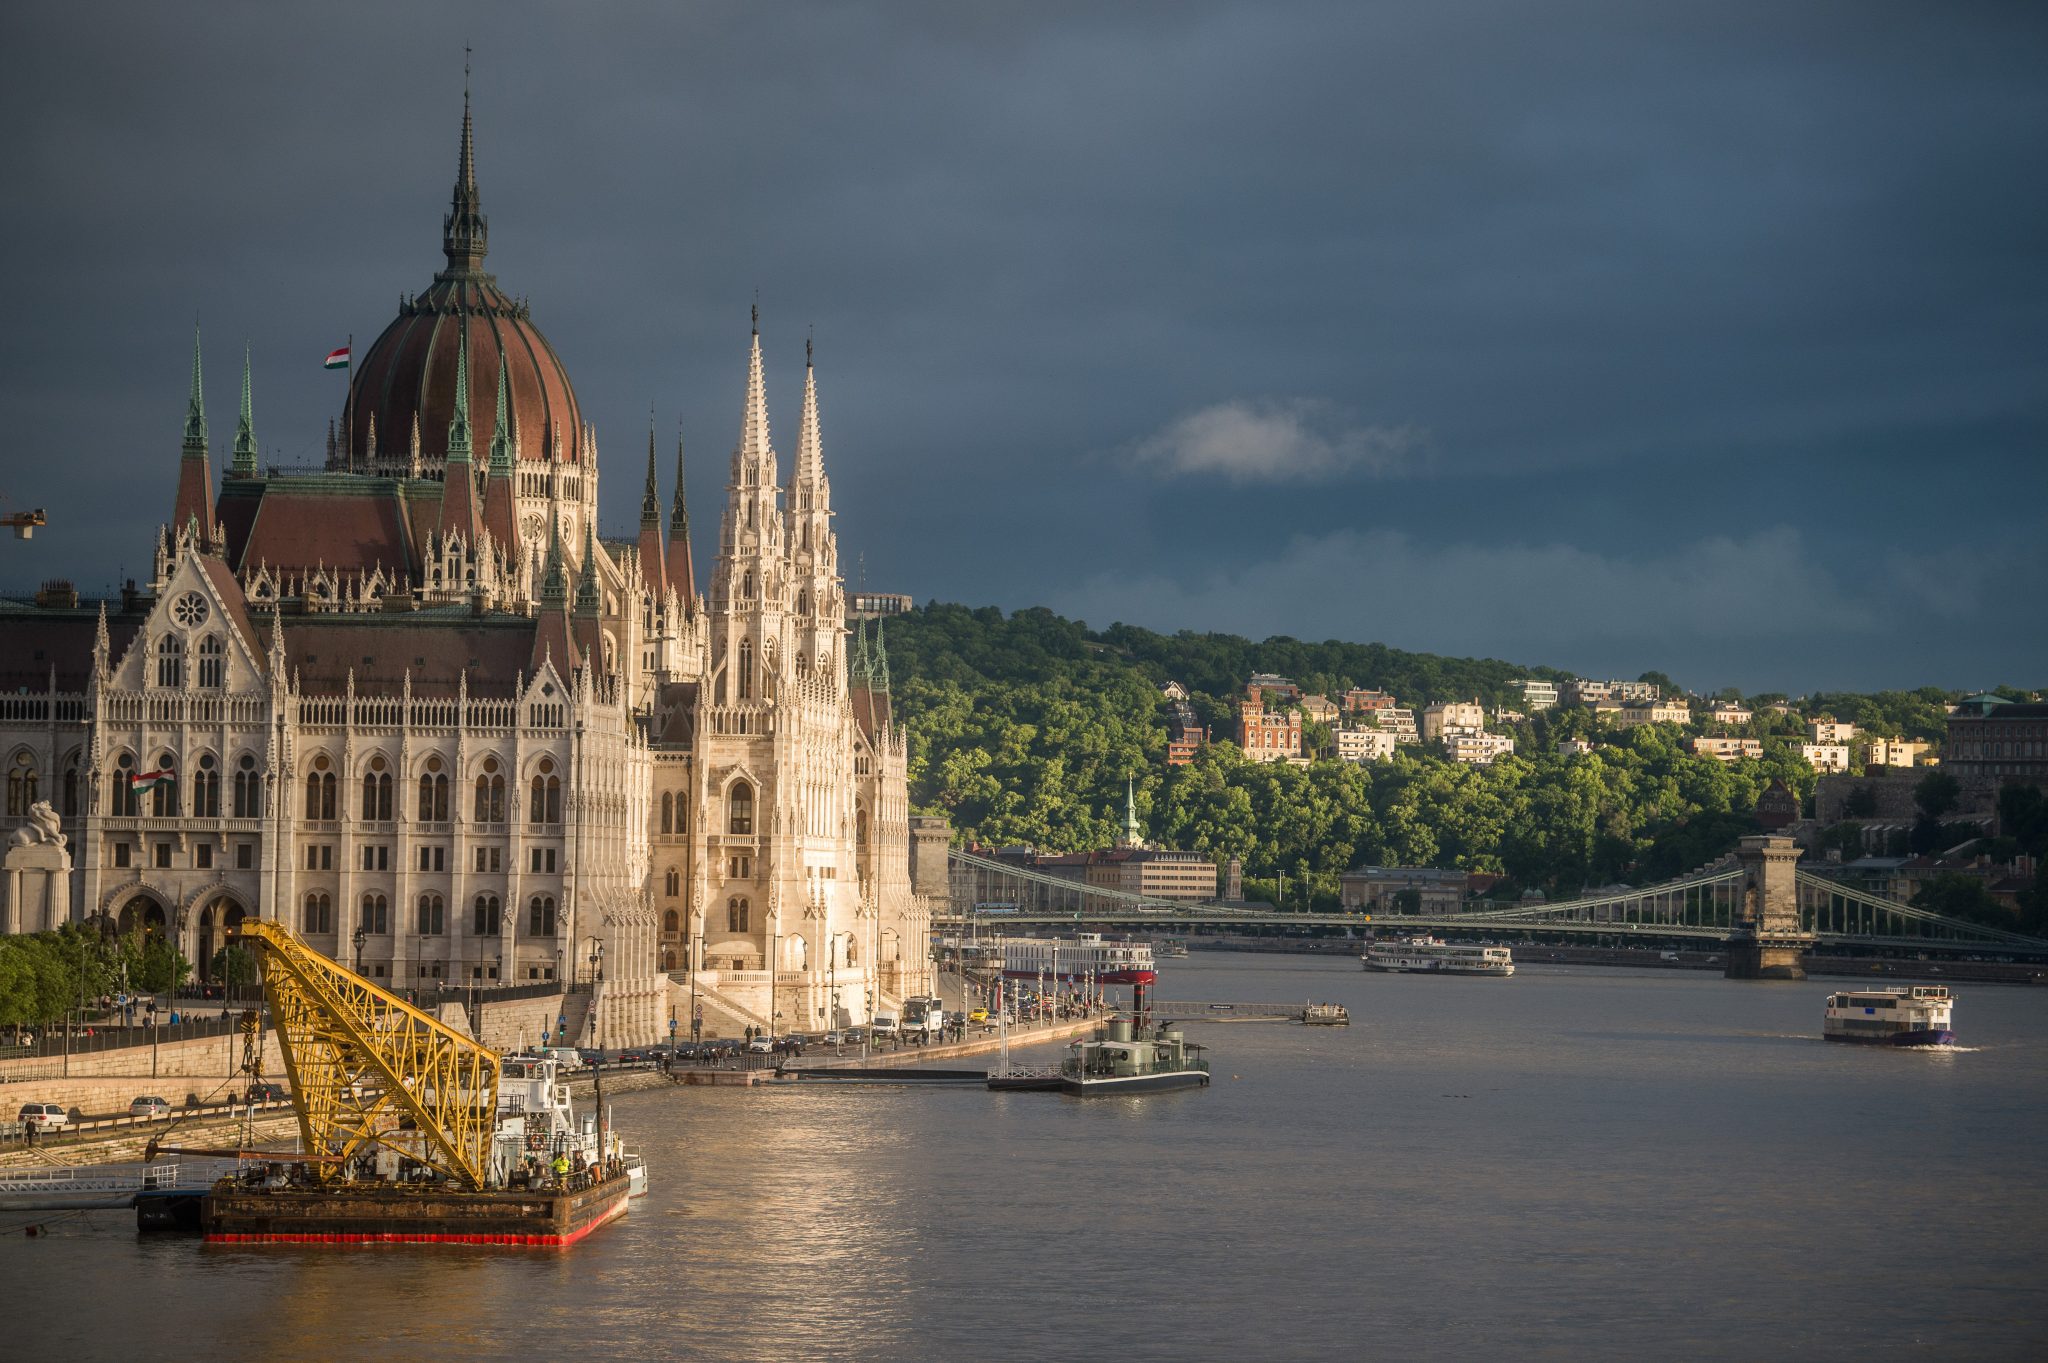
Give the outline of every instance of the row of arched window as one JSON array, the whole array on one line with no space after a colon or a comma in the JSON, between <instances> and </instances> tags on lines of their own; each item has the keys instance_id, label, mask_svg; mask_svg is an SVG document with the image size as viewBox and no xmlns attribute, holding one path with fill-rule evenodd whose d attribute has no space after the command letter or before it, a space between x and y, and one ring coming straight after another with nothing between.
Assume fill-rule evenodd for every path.
<instances>
[{"instance_id":1,"label":"row of arched window","mask_svg":"<svg viewBox=\"0 0 2048 1363\"><path fill-rule=\"evenodd\" d=\"M734 782L727 795L728 832L737 835L751 835L754 831L754 817L755 799L753 787L746 781ZM663 791L658 800L657 830L662 835L680 835L688 832L687 802L682 794Z\"/></svg>"},{"instance_id":2,"label":"row of arched window","mask_svg":"<svg viewBox=\"0 0 2048 1363\"><path fill-rule=\"evenodd\" d=\"M391 821L396 817L394 778L383 756L372 756L362 777L358 816L365 821ZM329 757L316 755L305 777L304 818L310 821L333 821L339 817L339 785ZM531 781L527 821L536 827L562 822L562 783L552 758L542 758ZM478 822L505 822L508 783L496 757L486 757L474 783L473 819ZM439 757L430 755L419 778L415 817L424 822L445 822L449 819L450 784Z\"/></svg>"},{"instance_id":3,"label":"row of arched window","mask_svg":"<svg viewBox=\"0 0 2048 1363\"><path fill-rule=\"evenodd\" d=\"M318 890L305 895L302 930L308 933L330 933L335 931L332 895ZM422 936L441 936L447 932L446 904L442 894L426 892L417 899L417 933ZM493 936L501 934L503 922L502 903L496 895L479 894L473 902L472 931L475 936ZM555 936L560 923L555 897L548 895L534 895L529 902L527 933L533 936ZM366 934L387 935L392 930L388 899L384 894L367 893L362 897L359 924Z\"/></svg>"},{"instance_id":4,"label":"row of arched window","mask_svg":"<svg viewBox=\"0 0 2048 1363\"><path fill-rule=\"evenodd\" d=\"M180 689L184 686L186 658L184 641L181 636L168 635L158 641L156 653L156 680L159 687ZM197 661L196 683L200 689L219 690L225 683L225 649L222 639L216 635L208 635L201 639L196 651Z\"/></svg>"}]
</instances>

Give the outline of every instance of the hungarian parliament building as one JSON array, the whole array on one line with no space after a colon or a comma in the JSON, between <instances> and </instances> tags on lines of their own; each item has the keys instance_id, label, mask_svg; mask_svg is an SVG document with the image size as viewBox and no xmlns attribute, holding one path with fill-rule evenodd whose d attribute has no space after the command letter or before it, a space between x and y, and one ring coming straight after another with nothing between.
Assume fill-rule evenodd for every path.
<instances>
[{"instance_id":1,"label":"hungarian parliament building","mask_svg":"<svg viewBox=\"0 0 2048 1363\"><path fill-rule=\"evenodd\" d=\"M794 458L786 482L770 434L757 311L714 562L702 594L693 565L680 445L666 503L651 430L636 539L598 534L598 445L564 367L528 312L484 267L487 243L466 97L457 179L443 231L444 266L352 364L323 466L280 470L259 460L247 357L234 436L216 484L197 338L170 521L159 534L151 580L102 603L51 582L32 600L0 600L0 751L6 763L8 856L0 929L25 933L72 920L168 936L205 978L238 920L260 915L390 989L593 983L565 1039L639 1044L669 1035L678 1004L709 1004L706 1031L759 1022L778 1032L856 1023L930 987L929 920L946 880L944 821L910 818L905 736L893 717L882 627L850 635L809 346Z\"/></svg>"}]
</instances>

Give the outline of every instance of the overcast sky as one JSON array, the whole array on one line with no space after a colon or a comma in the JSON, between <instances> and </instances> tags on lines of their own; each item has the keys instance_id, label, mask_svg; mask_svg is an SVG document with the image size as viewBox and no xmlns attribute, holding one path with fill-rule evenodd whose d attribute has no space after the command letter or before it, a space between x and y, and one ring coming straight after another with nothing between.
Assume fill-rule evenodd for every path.
<instances>
[{"instance_id":1,"label":"overcast sky","mask_svg":"<svg viewBox=\"0 0 2048 1363\"><path fill-rule=\"evenodd\" d=\"M9 509L47 506L50 528L0 558L7 588L62 574L89 590L140 573L173 499L192 322L204 328L216 465L230 438L243 343L252 346L265 462L316 462L345 387L319 360L352 332L360 351L433 274L455 164L465 42L473 44L477 159L494 269L562 355L601 442L606 530L635 525L650 403L687 442L700 565L707 565L742 400L748 308L758 288L777 446L791 454L805 335L814 325L826 447L847 570L878 590L1148 625L1343 639L1748 690L2048 682L2048 8L2038 4L1206 3L1124 4L8 5L1 19L0 390Z\"/></svg>"}]
</instances>

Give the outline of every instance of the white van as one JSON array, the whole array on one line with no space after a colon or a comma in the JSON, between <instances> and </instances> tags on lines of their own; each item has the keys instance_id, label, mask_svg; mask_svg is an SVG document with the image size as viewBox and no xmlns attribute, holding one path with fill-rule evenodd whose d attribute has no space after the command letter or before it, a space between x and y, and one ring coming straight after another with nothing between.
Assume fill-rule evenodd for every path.
<instances>
[{"instance_id":1,"label":"white van","mask_svg":"<svg viewBox=\"0 0 2048 1363\"><path fill-rule=\"evenodd\" d=\"M580 1054L575 1048L561 1047L554 1047L543 1050L541 1054L557 1062L557 1073L566 1074L581 1071L585 1066Z\"/></svg>"},{"instance_id":2,"label":"white van","mask_svg":"<svg viewBox=\"0 0 2048 1363\"><path fill-rule=\"evenodd\" d=\"M898 1022L893 1016L878 1015L873 1018L870 1030L871 1036L878 1041L886 1040L893 1041L898 1037Z\"/></svg>"}]
</instances>

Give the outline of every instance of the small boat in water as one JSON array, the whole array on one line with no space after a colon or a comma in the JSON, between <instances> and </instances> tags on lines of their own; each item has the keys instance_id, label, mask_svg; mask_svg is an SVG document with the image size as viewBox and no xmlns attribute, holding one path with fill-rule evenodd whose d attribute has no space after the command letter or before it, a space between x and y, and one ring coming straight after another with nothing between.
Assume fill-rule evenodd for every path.
<instances>
[{"instance_id":1,"label":"small boat in water","mask_svg":"<svg viewBox=\"0 0 2048 1363\"><path fill-rule=\"evenodd\" d=\"M1500 946L1448 943L1431 935L1372 942L1361 959L1366 970L1394 973L1426 973L1511 976L1515 969L1510 948Z\"/></svg>"},{"instance_id":2,"label":"small boat in water","mask_svg":"<svg viewBox=\"0 0 2048 1363\"><path fill-rule=\"evenodd\" d=\"M1908 988L1862 989L1839 992L1828 997L1824 1020L1825 1040L1895 1046L1932 1046L1953 1044L1954 1034L1951 1025L1953 999L1945 986L1914 986Z\"/></svg>"},{"instance_id":3,"label":"small boat in water","mask_svg":"<svg viewBox=\"0 0 2048 1363\"><path fill-rule=\"evenodd\" d=\"M1126 1094L1190 1087L1206 1087L1211 1080L1203 1046L1187 1042L1180 1028L1169 1024L1150 1029L1130 1018L1114 1018L1096 1038L1074 1044L1060 1069L1060 1091L1075 1095Z\"/></svg>"},{"instance_id":4,"label":"small boat in water","mask_svg":"<svg viewBox=\"0 0 2048 1363\"><path fill-rule=\"evenodd\" d=\"M1343 1005L1331 1003L1311 1003L1304 1006L1302 1020L1305 1025L1316 1026L1348 1026L1350 1022L1347 1008Z\"/></svg>"}]
</instances>

